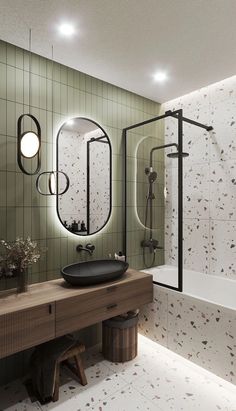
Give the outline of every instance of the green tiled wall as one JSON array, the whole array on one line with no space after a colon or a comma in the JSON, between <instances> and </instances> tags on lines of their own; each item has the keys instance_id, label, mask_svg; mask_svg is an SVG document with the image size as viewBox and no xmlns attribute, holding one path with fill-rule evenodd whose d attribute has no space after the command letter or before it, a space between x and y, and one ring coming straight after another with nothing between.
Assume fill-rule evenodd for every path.
<instances>
[{"instance_id":1,"label":"green tiled wall","mask_svg":"<svg viewBox=\"0 0 236 411\"><path fill-rule=\"evenodd\" d=\"M51 60L32 54L32 74L31 113L37 117L42 129L42 171L55 169L55 140L57 132L62 122L71 117L80 116L91 118L100 124L106 131L111 140L113 157L113 205L111 218L106 226L100 233L83 239L71 234L60 225L55 209L55 198L40 196L35 187L36 176L30 177L22 174L16 162L16 126L18 117L23 113L29 113L29 52L9 44L0 41L0 237L9 240L13 240L18 236L29 236L47 248L47 253L41 261L33 267L30 276L30 282L46 281L60 276L60 267L78 260L92 258L86 254L80 255L75 251L76 245L90 241L96 246L93 259L105 257L122 248L122 157L121 134L124 127L139 122L157 115L160 108L159 104L57 63L52 64ZM12 364L20 364L18 369L21 370L25 361L21 355L17 355L1 362L0 380L11 379ZM0 288L4 289L14 287L14 281L0 280ZM130 224L134 217L133 204L129 203ZM139 235L138 225L132 227L132 238ZM131 146L129 156L133 156L136 140L134 134L134 140ZM134 257L130 255L130 261L136 268L137 250ZM52 122L53 121L54 133L52 133ZM52 85L53 87L53 103L52 100ZM141 133L142 129L137 130Z\"/></svg>"},{"instance_id":2,"label":"green tiled wall","mask_svg":"<svg viewBox=\"0 0 236 411\"><path fill-rule=\"evenodd\" d=\"M42 171L55 169L55 140L57 132L60 126L67 118L75 116L83 116L93 119L103 126L111 139L113 158L113 206L111 219L105 228L99 233L89 238L97 248L92 258L106 257L118 250L122 249L122 160L121 133L123 128L131 124L150 118L158 113L160 106L156 103L62 65L58 64L37 55L32 55L32 91L29 97L29 52L6 43L0 42L0 130L1 157L0 168L0 237L9 240L13 240L18 236L30 236L48 249L43 259L33 267L30 278L31 282L43 281L57 277L61 266L79 259L89 258L86 254L80 255L74 250L78 242L86 243L88 239L81 239L69 233L60 225L55 212L55 198L41 196L35 189L36 176L30 177L22 174L16 163L16 125L19 115L29 111L29 98L32 103L31 113L39 119L42 130ZM8 288L14 286L14 282L0 280L1 289ZM52 120L55 131L52 136ZM53 103L52 100L52 85L53 87Z\"/></svg>"}]
</instances>

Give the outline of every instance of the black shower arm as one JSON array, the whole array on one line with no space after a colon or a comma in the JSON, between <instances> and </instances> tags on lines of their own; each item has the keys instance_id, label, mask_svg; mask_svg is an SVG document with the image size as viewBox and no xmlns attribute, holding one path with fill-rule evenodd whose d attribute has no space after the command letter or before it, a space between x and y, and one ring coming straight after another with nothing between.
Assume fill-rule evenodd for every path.
<instances>
[{"instance_id":1,"label":"black shower arm","mask_svg":"<svg viewBox=\"0 0 236 411\"><path fill-rule=\"evenodd\" d=\"M177 151L178 149L178 145L175 143L172 143L164 145L160 146L157 146L151 149L150 154L150 167L152 167L153 163L153 152L157 150L164 149L170 147L176 147Z\"/></svg>"}]
</instances>

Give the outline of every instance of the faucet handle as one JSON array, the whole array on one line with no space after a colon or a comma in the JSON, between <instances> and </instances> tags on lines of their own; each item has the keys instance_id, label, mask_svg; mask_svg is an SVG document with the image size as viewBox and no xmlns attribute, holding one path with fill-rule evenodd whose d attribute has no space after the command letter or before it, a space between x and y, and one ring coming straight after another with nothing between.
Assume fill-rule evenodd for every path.
<instances>
[{"instance_id":1,"label":"faucet handle","mask_svg":"<svg viewBox=\"0 0 236 411\"><path fill-rule=\"evenodd\" d=\"M93 252L95 250L95 246L90 243L88 243L87 245L86 243L86 248L89 250Z\"/></svg>"},{"instance_id":2,"label":"faucet handle","mask_svg":"<svg viewBox=\"0 0 236 411\"><path fill-rule=\"evenodd\" d=\"M83 246L84 245L81 244L77 245L76 250L78 252L79 252L83 250Z\"/></svg>"}]
</instances>

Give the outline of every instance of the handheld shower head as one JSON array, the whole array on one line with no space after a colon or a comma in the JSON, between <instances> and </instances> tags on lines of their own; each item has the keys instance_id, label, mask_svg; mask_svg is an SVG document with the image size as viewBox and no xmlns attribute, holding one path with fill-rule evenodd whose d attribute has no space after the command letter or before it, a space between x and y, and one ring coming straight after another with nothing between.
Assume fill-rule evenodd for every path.
<instances>
[{"instance_id":1,"label":"handheld shower head","mask_svg":"<svg viewBox=\"0 0 236 411\"><path fill-rule=\"evenodd\" d=\"M154 171L150 172L150 173L148 177L149 182L150 184L153 183L154 183L154 182L157 178L157 172Z\"/></svg>"}]
</instances>

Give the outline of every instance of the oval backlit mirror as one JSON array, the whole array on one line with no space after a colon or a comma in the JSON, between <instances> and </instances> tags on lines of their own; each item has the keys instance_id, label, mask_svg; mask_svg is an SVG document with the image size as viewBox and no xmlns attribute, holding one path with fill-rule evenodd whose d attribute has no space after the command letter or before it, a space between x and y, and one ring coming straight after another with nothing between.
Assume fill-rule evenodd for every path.
<instances>
[{"instance_id":1,"label":"oval backlit mirror","mask_svg":"<svg viewBox=\"0 0 236 411\"><path fill-rule=\"evenodd\" d=\"M100 125L90 119L78 117L69 120L63 124L58 133L57 138L57 171L62 171L69 177L70 183L69 189L62 195L57 195L57 211L59 219L66 229L75 234L85 236L93 234L99 231L106 225L111 213L111 203L112 160L111 143L106 133ZM60 192L60 185L64 184L59 175L58 182L59 187L57 191Z\"/></svg>"}]
</instances>

